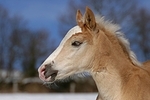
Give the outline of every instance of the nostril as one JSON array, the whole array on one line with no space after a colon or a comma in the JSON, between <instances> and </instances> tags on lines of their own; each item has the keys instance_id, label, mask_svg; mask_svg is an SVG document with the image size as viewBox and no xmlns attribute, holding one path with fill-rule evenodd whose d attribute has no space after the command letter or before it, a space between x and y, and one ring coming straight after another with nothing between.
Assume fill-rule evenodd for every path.
<instances>
[{"instance_id":1,"label":"nostril","mask_svg":"<svg viewBox=\"0 0 150 100\"><path fill-rule=\"evenodd\" d=\"M48 71L52 66L52 64L46 64L45 67L45 71Z\"/></svg>"},{"instance_id":2,"label":"nostril","mask_svg":"<svg viewBox=\"0 0 150 100\"><path fill-rule=\"evenodd\" d=\"M52 64L54 64L54 61L52 61Z\"/></svg>"}]
</instances>

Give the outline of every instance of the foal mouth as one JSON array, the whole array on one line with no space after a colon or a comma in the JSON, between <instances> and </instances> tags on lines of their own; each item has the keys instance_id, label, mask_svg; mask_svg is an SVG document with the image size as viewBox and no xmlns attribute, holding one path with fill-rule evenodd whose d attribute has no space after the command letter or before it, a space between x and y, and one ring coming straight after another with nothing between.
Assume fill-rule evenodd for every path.
<instances>
[{"instance_id":1,"label":"foal mouth","mask_svg":"<svg viewBox=\"0 0 150 100\"><path fill-rule=\"evenodd\" d=\"M55 81L56 75L57 77L58 70L49 70L44 72L45 80L47 82L51 82Z\"/></svg>"},{"instance_id":2,"label":"foal mouth","mask_svg":"<svg viewBox=\"0 0 150 100\"><path fill-rule=\"evenodd\" d=\"M51 82L55 81L55 79L58 73L58 70L54 70L51 66L42 66L38 69L39 75L39 77L42 81L47 82Z\"/></svg>"}]
</instances>

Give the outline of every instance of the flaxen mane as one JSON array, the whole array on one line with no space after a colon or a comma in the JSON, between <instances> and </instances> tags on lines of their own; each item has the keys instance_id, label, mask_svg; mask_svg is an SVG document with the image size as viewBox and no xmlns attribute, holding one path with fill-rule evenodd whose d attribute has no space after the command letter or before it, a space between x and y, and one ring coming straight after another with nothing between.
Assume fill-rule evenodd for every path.
<instances>
[{"instance_id":1,"label":"flaxen mane","mask_svg":"<svg viewBox=\"0 0 150 100\"><path fill-rule=\"evenodd\" d=\"M142 66L142 64L138 61L136 56L132 50L130 48L130 44L126 38L125 37L123 33L121 32L120 31L120 27L116 24L111 24L113 23L109 21L105 21L104 17L100 16L97 15L96 18L96 22L102 27L103 27L109 31L111 32L109 33L114 33L114 34L118 39L120 43L120 44L124 50L124 52L126 52L129 58L132 62L133 64L138 66Z\"/></svg>"}]
</instances>

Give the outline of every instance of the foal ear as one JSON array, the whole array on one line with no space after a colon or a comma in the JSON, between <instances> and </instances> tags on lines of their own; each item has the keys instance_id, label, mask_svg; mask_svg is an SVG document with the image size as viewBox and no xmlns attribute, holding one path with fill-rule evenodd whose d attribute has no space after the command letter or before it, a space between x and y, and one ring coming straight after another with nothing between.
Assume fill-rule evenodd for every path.
<instances>
[{"instance_id":1,"label":"foal ear","mask_svg":"<svg viewBox=\"0 0 150 100\"><path fill-rule=\"evenodd\" d=\"M78 24L80 28L82 28L84 24L83 21L83 17L80 11L81 10L77 10L76 18L77 24Z\"/></svg>"},{"instance_id":2,"label":"foal ear","mask_svg":"<svg viewBox=\"0 0 150 100\"><path fill-rule=\"evenodd\" d=\"M86 11L84 17L85 23L87 26L89 28L93 30L95 29L96 25L95 17L94 14L90 8L86 7Z\"/></svg>"}]
</instances>

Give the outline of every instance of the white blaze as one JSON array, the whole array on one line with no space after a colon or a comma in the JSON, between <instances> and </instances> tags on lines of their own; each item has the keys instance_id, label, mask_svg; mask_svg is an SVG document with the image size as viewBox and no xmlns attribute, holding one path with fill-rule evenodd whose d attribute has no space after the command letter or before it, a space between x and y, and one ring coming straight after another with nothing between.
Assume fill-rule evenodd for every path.
<instances>
[{"instance_id":1,"label":"white blaze","mask_svg":"<svg viewBox=\"0 0 150 100\"><path fill-rule=\"evenodd\" d=\"M42 65L47 64L54 60L56 57L60 52L63 47L64 43L74 34L80 32L81 32L81 28L78 26L76 26L74 27L68 31L68 32L63 39L60 44L54 52L46 59Z\"/></svg>"}]
</instances>

